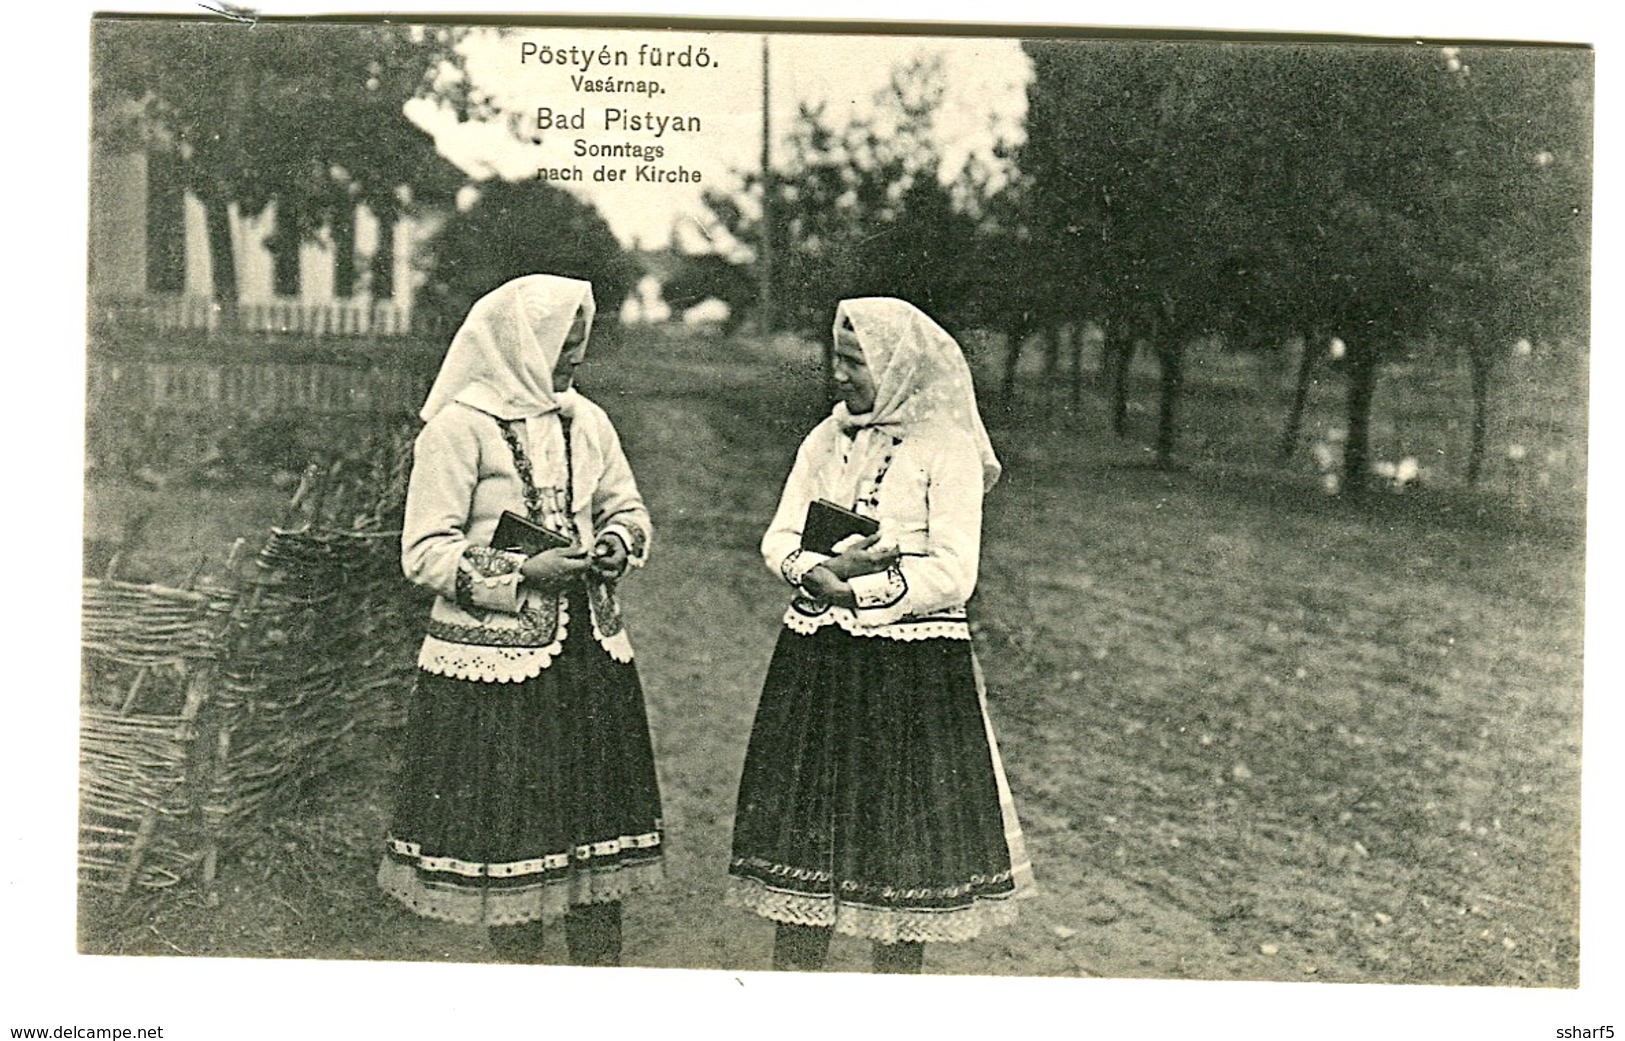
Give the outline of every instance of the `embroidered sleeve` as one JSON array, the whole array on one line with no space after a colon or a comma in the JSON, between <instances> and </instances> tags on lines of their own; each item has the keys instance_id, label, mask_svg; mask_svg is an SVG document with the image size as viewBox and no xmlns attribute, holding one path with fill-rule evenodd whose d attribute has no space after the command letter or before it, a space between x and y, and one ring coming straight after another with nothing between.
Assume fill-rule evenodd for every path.
<instances>
[{"instance_id":1,"label":"embroidered sleeve","mask_svg":"<svg viewBox=\"0 0 1625 1041\"><path fill-rule=\"evenodd\" d=\"M642 567L647 561L649 541L643 529L615 520L602 528L600 534L614 536L620 539L628 552L628 565L634 567Z\"/></svg>"},{"instance_id":2,"label":"embroidered sleeve","mask_svg":"<svg viewBox=\"0 0 1625 1041\"><path fill-rule=\"evenodd\" d=\"M469 506L478 480L481 446L478 429L461 410L447 409L426 425L416 441L413 470L409 482L402 536L402 568L408 578L467 609L516 613L520 608L522 555L495 550L485 545L471 543L467 536Z\"/></svg>"},{"instance_id":3,"label":"embroidered sleeve","mask_svg":"<svg viewBox=\"0 0 1625 1041\"><path fill-rule=\"evenodd\" d=\"M791 585L799 589L807 574L816 567L832 559L828 555L796 548L781 562L779 570L782 577Z\"/></svg>"},{"instance_id":4,"label":"embroidered sleeve","mask_svg":"<svg viewBox=\"0 0 1625 1041\"><path fill-rule=\"evenodd\" d=\"M604 469L592 498L594 530L601 534L615 534L627 547L629 567L642 567L647 563L652 534L650 517L614 427L606 419L594 425L595 433L602 438L603 446Z\"/></svg>"},{"instance_id":5,"label":"embroidered sleeve","mask_svg":"<svg viewBox=\"0 0 1625 1041\"><path fill-rule=\"evenodd\" d=\"M894 565L883 572L853 577L848 581L855 597L857 609L861 611L891 607L901 602L908 592L908 584L900 566Z\"/></svg>"},{"instance_id":6,"label":"embroidered sleeve","mask_svg":"<svg viewBox=\"0 0 1625 1041\"><path fill-rule=\"evenodd\" d=\"M525 558L522 554L471 546L466 549L457 575L456 602L466 609L517 613L521 604L520 586L522 578L520 570Z\"/></svg>"}]
</instances>

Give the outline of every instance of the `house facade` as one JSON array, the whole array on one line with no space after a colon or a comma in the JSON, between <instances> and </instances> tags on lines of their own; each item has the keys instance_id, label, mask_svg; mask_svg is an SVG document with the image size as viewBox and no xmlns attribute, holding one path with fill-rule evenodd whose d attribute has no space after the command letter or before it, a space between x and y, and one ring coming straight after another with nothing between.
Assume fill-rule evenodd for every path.
<instances>
[{"instance_id":1,"label":"house facade","mask_svg":"<svg viewBox=\"0 0 1625 1041\"><path fill-rule=\"evenodd\" d=\"M241 331L314 335L406 335L413 327L412 301L423 277L413 264L423 244L450 212L452 202L413 206L402 188L403 215L388 224L363 204L356 206L350 241L339 245L331 228L324 228L314 240L280 242L274 202L264 213L245 215L232 203L227 216L237 283L237 326ZM223 309L217 297L204 204L179 184L160 153L113 151L98 143L91 155L89 285L92 324L211 331L221 326Z\"/></svg>"}]
</instances>

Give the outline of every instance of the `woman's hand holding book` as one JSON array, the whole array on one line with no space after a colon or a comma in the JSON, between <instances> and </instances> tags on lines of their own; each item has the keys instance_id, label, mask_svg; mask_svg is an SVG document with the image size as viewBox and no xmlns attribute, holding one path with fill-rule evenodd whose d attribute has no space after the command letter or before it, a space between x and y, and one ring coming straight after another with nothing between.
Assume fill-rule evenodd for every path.
<instances>
[{"instance_id":1,"label":"woman's hand holding book","mask_svg":"<svg viewBox=\"0 0 1625 1041\"><path fill-rule=\"evenodd\" d=\"M855 595L848 582L840 578L826 565L820 565L810 570L802 580L801 585L804 590L815 599L828 603L851 608L856 606Z\"/></svg>"},{"instance_id":2,"label":"woman's hand holding book","mask_svg":"<svg viewBox=\"0 0 1625 1041\"><path fill-rule=\"evenodd\" d=\"M844 582L852 578L886 571L901 555L898 547L893 541L882 542L880 534L875 533L857 541L822 565L838 579Z\"/></svg>"},{"instance_id":3,"label":"woman's hand holding book","mask_svg":"<svg viewBox=\"0 0 1625 1041\"><path fill-rule=\"evenodd\" d=\"M556 589L585 572L592 563L585 549L577 546L546 549L527 558L520 569L525 579L543 588Z\"/></svg>"}]
</instances>

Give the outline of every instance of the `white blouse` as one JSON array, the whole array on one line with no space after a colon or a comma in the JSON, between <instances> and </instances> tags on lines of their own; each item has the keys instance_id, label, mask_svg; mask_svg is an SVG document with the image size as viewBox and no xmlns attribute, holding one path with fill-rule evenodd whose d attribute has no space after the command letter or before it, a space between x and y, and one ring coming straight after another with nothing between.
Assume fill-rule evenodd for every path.
<instances>
[{"instance_id":1,"label":"white blouse","mask_svg":"<svg viewBox=\"0 0 1625 1041\"><path fill-rule=\"evenodd\" d=\"M983 491L981 462L973 439L957 428L922 425L894 434L864 427L849 434L832 417L824 420L803 441L761 548L766 565L797 590L784 624L804 634L834 623L851 634L904 640L937 637L970 639L964 606L975 589L979 559ZM799 546L808 504L821 497L878 520L882 541L895 541L904 555L887 571L849 579L858 606L852 609L814 599L800 584L810 570L831 558Z\"/></svg>"},{"instance_id":2,"label":"white blouse","mask_svg":"<svg viewBox=\"0 0 1625 1041\"><path fill-rule=\"evenodd\" d=\"M546 526L590 547L599 535L613 532L627 545L631 566L645 564L651 536L650 520L613 425L599 406L579 396L574 403L568 467L559 416L551 414L506 424L465 404L451 404L428 422L417 439L402 532L402 567L408 579L437 593L418 664L429 671L465 679L513 682L533 677L553 661L569 631L588 629L616 660L631 661L633 650L623 626L613 583L587 582L591 619L571 619L563 592L537 590L521 580L522 555L494 550L488 546L503 510L540 517ZM566 472L574 476L570 493L564 488Z\"/></svg>"}]
</instances>

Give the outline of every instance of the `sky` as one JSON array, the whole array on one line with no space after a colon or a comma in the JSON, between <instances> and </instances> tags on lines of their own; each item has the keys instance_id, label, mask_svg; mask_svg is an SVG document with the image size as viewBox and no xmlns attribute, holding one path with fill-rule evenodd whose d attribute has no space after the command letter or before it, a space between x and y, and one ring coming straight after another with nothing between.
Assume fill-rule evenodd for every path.
<instances>
[{"instance_id":1,"label":"sky","mask_svg":"<svg viewBox=\"0 0 1625 1041\"><path fill-rule=\"evenodd\" d=\"M518 138L505 123L459 123L427 102L409 106L408 115L435 136L439 150L473 176L534 177L538 168L580 170L585 180L556 182L595 204L624 245L663 246L675 226L684 249L703 250L709 243L701 229L715 224L701 202L701 190L737 188L739 174L760 167L763 34L752 32L675 33L579 28L531 28L506 37L484 36L467 46L470 79L508 113L518 114L531 141ZM947 180L974 154L987 158L997 141L1020 136L1029 66L1015 39L776 33L767 41L774 163L783 164L788 153L784 142L800 105L823 106L829 122L839 126L872 110L874 94L885 89L893 70L913 58L940 58L945 93L934 124ZM656 165L698 171L701 183L659 184L593 181L593 172L604 163L576 156L578 139L590 145L628 142L658 146L665 152ZM571 76L601 77L603 66L572 57L572 65L542 64L540 54L567 48L626 53L628 66L610 68L616 77L656 79L666 93L652 97L579 92ZM628 132L626 117L607 130L601 113L614 107L630 115L693 116L702 122L697 134ZM655 47L706 55L707 67L640 66L641 48ZM585 115L584 130L535 129L541 109ZM634 177L636 164L622 160L606 164Z\"/></svg>"}]
</instances>

